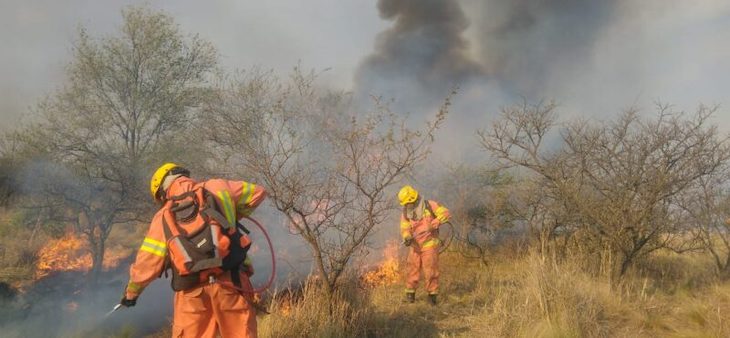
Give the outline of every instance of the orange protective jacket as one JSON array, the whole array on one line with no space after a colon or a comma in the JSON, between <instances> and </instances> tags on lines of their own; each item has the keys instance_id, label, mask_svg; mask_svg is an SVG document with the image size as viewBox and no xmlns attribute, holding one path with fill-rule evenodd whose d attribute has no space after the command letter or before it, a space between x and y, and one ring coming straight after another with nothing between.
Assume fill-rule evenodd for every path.
<instances>
[{"instance_id":1,"label":"orange protective jacket","mask_svg":"<svg viewBox=\"0 0 730 338\"><path fill-rule=\"evenodd\" d=\"M434 249L440 244L440 240L434 234L432 230L437 230L441 224L448 222L450 217L449 210L436 202L428 200L429 206L433 213L431 213L424 202L422 213L423 217L419 220L414 220L408 219L404 211L401 215L400 226L402 238L405 240L412 237L420 250L423 251Z\"/></svg>"},{"instance_id":2,"label":"orange protective jacket","mask_svg":"<svg viewBox=\"0 0 730 338\"><path fill-rule=\"evenodd\" d=\"M193 189L201 185L208 191L213 194L222 208L222 212L231 225L242 217L250 215L253 211L266 197L266 192L263 187L244 181L234 181L219 179L213 179L199 183L187 177L180 177L173 182L167 191L168 198ZM164 211L164 206L154 216L134 262L130 268L130 279L125 292L126 298L130 299L138 297L147 285L159 277L162 272L167 254L167 246L162 219Z\"/></svg>"}]
</instances>

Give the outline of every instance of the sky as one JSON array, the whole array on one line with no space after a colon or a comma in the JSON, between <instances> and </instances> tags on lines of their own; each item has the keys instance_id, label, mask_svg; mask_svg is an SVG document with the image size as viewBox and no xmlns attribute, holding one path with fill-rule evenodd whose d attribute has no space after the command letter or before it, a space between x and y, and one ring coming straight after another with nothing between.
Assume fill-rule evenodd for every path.
<instances>
[{"instance_id":1,"label":"sky","mask_svg":"<svg viewBox=\"0 0 730 338\"><path fill-rule=\"evenodd\" d=\"M622 109L633 105L650 114L654 101L673 104L677 110L694 111L699 103L721 105L715 120L722 130L730 131L730 44L730 2L722 0L684 1L680 0L604 1L566 0L546 1L522 0L312 0L304 1L282 0L260 1L232 0L99 1L3 0L0 4L0 39L4 47L0 53L0 130L11 129L38 100L63 84L65 66L70 61L72 44L81 25L95 37L113 33L120 26L122 8L131 4L144 4L171 14L186 34L197 34L213 43L221 55L221 65L228 70L258 66L285 74L296 65L325 71L319 80L328 87L348 90L363 98L374 95L395 99L395 109L427 119L452 88L459 88L450 117L442 132L442 150L474 142L474 130L485 126L501 107L523 100L556 100L561 116L608 119Z\"/></svg>"}]
</instances>

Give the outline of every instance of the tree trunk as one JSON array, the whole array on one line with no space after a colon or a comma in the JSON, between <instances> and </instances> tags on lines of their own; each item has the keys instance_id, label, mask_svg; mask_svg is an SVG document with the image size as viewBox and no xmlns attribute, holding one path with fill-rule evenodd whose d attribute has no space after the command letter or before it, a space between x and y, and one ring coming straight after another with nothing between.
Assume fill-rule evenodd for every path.
<instances>
[{"instance_id":1,"label":"tree trunk","mask_svg":"<svg viewBox=\"0 0 730 338\"><path fill-rule=\"evenodd\" d=\"M633 254L625 254L623 259L622 262L619 277L623 277L631 265L633 261Z\"/></svg>"},{"instance_id":2,"label":"tree trunk","mask_svg":"<svg viewBox=\"0 0 730 338\"><path fill-rule=\"evenodd\" d=\"M103 259L105 251L105 236L99 235L92 244L92 265L89 277L92 285L96 285L98 282L102 271L103 263Z\"/></svg>"}]
</instances>

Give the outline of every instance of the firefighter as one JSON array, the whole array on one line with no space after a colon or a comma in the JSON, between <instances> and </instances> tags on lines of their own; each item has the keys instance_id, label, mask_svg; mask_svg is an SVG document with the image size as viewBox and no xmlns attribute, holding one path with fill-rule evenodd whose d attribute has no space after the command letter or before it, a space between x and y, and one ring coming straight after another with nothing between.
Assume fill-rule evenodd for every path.
<instances>
[{"instance_id":1,"label":"firefighter","mask_svg":"<svg viewBox=\"0 0 730 338\"><path fill-rule=\"evenodd\" d=\"M424 272L425 288L429 296L429 300L432 305L437 304L439 270L438 269L438 249L440 242L438 235L439 226L449 221L449 211L437 202L423 199L413 187L406 185L398 192L398 199L403 209L400 222L400 228L404 246L410 247L407 263L407 271L405 295L407 302L415 302L415 290L418 284L421 268Z\"/></svg>"},{"instance_id":2,"label":"firefighter","mask_svg":"<svg viewBox=\"0 0 730 338\"><path fill-rule=\"evenodd\" d=\"M179 206L169 202L190 191L207 191L209 201L214 198L220 212L220 223L238 224L237 220L244 216L248 216L265 198L267 192L260 186L248 182L213 179L202 182L196 182L190 178L189 171L173 163L166 163L156 170L151 180L150 189L153 199L163 204L161 208L154 216L134 262L130 268L130 278L120 304L127 307L135 305L137 299L147 285L160 276L167 267L166 262L172 265L174 297L173 337L214 337L218 334L225 338L234 337L257 337L256 313L251 300L251 294L244 291L252 289L249 278L253 271L248 260L233 270L225 270L214 268L199 272L201 278L192 280L187 279L188 285L181 285L178 281L185 279L170 261L176 259L175 242L170 241L170 229L175 220L165 216L170 214L171 205ZM232 237L218 235L211 239L220 249L216 248L222 256L226 256L238 243L233 243ZM199 211L197 203L192 212ZM244 237L239 236L237 238L243 241Z\"/></svg>"}]
</instances>

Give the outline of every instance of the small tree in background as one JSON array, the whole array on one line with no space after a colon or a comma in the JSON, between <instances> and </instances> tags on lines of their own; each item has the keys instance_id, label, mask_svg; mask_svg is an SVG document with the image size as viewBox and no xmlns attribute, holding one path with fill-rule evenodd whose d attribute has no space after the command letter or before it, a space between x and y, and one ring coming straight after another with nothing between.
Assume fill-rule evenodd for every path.
<instances>
[{"instance_id":1,"label":"small tree in background","mask_svg":"<svg viewBox=\"0 0 730 338\"><path fill-rule=\"evenodd\" d=\"M130 7L122 12L123 22L117 34L100 39L93 39L82 29L74 46L73 59L68 67L66 85L37 106L38 122L15 132L11 137L21 144L27 160L26 180L32 188L36 207L58 210L62 206L61 212L55 214L61 221L70 221L88 237L93 253L92 276L97 276L102 264L106 239L113 225L143 218L150 205L146 185L150 170L179 151L180 145L188 142L183 133L209 91L208 79L217 62L216 50L209 44L196 36L185 38L170 16L141 7Z\"/></svg>"}]
</instances>

